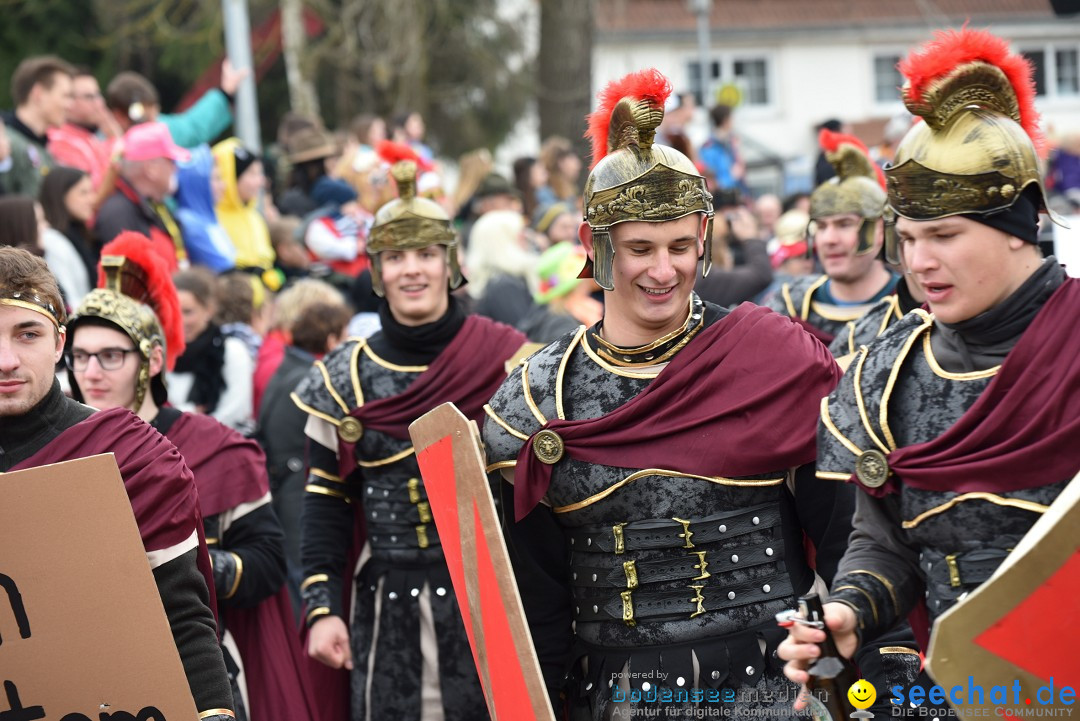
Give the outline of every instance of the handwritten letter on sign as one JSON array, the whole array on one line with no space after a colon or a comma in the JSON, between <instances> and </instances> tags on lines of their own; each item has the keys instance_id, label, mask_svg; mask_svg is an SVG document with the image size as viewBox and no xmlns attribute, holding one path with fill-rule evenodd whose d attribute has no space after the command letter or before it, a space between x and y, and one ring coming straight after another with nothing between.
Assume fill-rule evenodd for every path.
<instances>
[{"instance_id":1,"label":"handwritten letter on sign","mask_svg":"<svg viewBox=\"0 0 1080 721\"><path fill-rule=\"evenodd\" d=\"M147 721L188 721L198 716L116 463L111 455L104 455L0 475L0 718L21 721L119 721L126 718Z\"/></svg>"}]
</instances>

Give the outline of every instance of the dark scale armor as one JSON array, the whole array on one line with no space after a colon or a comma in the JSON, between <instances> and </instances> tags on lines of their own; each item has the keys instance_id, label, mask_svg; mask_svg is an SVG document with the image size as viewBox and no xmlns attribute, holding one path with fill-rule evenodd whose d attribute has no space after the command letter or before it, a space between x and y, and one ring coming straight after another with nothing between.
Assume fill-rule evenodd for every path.
<instances>
[{"instance_id":1,"label":"dark scale armor","mask_svg":"<svg viewBox=\"0 0 1080 721\"><path fill-rule=\"evenodd\" d=\"M967 373L947 373L935 359L931 343L932 319L919 309L900 320L865 352L859 354L828 403L828 419L846 439L863 451L878 447L859 412L854 383L857 377L870 430L889 450L931 441L944 433L973 405L992 380L997 368ZM906 542L919 550L919 569L931 622L987 579L1040 516L1035 510L1050 504L1069 481L1048 479L1046 485L1037 488L971 497L955 492L928 491L901 485L899 507ZM819 474L851 475L857 457L834 434L823 428L819 434ZM852 574L836 581L834 588L848 584L868 592L885 618L893 608L892 599L882 595L881 583L862 574ZM881 405L886 404L887 432L881 421ZM888 379L898 366L895 383L889 390Z\"/></svg>"},{"instance_id":2,"label":"dark scale armor","mask_svg":"<svg viewBox=\"0 0 1080 721\"><path fill-rule=\"evenodd\" d=\"M419 684L422 661L420 642L420 593L428 590L438 645L439 682L447 721L486 718L485 706L465 631L411 442L366 428L355 448L358 470L341 481L324 479L312 473L308 483L344 494L362 507L366 538L371 555L356 577L353 617L349 625L355 668L352 681L353 718L415 718L420 718ZM351 340L324 358L325 375L316 367L297 388L296 395L302 404L329 420L339 421L357 404L356 383L366 401L402 394L427 366L399 366L380 358L364 340ZM308 609L332 605L330 584L314 583L303 590ZM367 660L374 649L376 661L370 709L366 706Z\"/></svg>"},{"instance_id":3,"label":"dark scale armor","mask_svg":"<svg viewBox=\"0 0 1080 721\"><path fill-rule=\"evenodd\" d=\"M802 320L834 338L844 335L849 323L856 321L872 307L871 303L848 306L839 306L812 299L813 295L828 279L827 275L811 276L797 277L789 283L784 283L779 290L766 301L766 306L784 315ZM830 347L835 356L845 355L848 351L838 353Z\"/></svg>"},{"instance_id":4,"label":"dark scale armor","mask_svg":"<svg viewBox=\"0 0 1080 721\"><path fill-rule=\"evenodd\" d=\"M571 670L578 699L594 696L590 717L604 718L612 698L610 683L615 675L627 674L632 690L661 684L677 692L694 687L694 655L699 663L700 689L757 689L756 700L740 699L739 709L771 705L764 694L775 694L775 707L789 711L795 688L783 678L773 650L784 635L777 632L774 614L791 606L814 582L802 552L802 533L794 519L787 468L753 478L697 479L666 471L663 456L651 470L589 464L566 456L555 464L547 497L567 546L577 662ZM581 327L532 356L512 373L491 401L484 432L489 468L506 467L517 455L525 440L549 418L586 419L608 414L638 395L658 373L635 377L630 369L604 361L592 346L591 332ZM728 311L695 299L689 326L704 318L700 328L718 320Z\"/></svg>"}]
</instances>

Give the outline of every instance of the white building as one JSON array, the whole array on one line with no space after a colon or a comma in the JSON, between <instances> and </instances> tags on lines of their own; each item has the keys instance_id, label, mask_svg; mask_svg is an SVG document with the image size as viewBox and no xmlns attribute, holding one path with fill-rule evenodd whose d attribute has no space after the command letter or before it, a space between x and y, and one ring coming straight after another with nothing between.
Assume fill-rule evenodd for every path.
<instances>
[{"instance_id":1,"label":"white building","mask_svg":"<svg viewBox=\"0 0 1080 721\"><path fill-rule=\"evenodd\" d=\"M959 28L965 21L1006 38L1035 63L1039 109L1051 134L1080 129L1080 18L1055 16L1049 0L711 0L709 51L704 105L713 106L720 91L738 89L741 101L735 114L735 125L750 161L783 160L787 187L780 188L780 173L758 172L754 185L787 191L810 187L810 160L817 152L815 126L833 117L850 124L868 146L879 142L885 122L904 107L899 99L897 61L911 48L930 38L933 28ZM669 76L677 91L698 91L697 21L687 0L596 0L596 35L593 60L594 89L628 72L653 65ZM706 113L702 109L690 137L700 143L709 131Z\"/></svg>"}]
</instances>

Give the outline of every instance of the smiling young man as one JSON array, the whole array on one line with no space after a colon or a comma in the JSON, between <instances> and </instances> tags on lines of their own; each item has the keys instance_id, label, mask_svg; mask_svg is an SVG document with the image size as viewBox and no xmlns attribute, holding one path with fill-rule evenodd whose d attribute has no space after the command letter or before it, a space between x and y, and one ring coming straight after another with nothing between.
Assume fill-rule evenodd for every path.
<instances>
[{"instance_id":1,"label":"smiling young man","mask_svg":"<svg viewBox=\"0 0 1080 721\"><path fill-rule=\"evenodd\" d=\"M214 599L211 568L202 534L197 492L188 468L174 446L124 407L100 411L65 397L55 376L55 367L63 354L66 336L64 307L58 288L44 261L23 250L6 247L0 248L0 448L0 472L16 471L104 453L114 453L135 516L164 609L201 718L218 719L234 718L233 703L211 609ZM120 350L96 357L110 364L128 356Z\"/></svg>"},{"instance_id":2,"label":"smiling young man","mask_svg":"<svg viewBox=\"0 0 1080 721\"><path fill-rule=\"evenodd\" d=\"M535 354L514 371L491 400L483 433L490 471L502 471L508 544L533 638L557 718L602 719L643 713L658 703L625 701L632 694L658 693L665 714L682 716L725 697L740 711L785 712L782 697L796 688L784 679L772 653L781 639L772 616L812 587L815 577L803 551L804 532L817 546L817 571L828 580L847 539L850 496L814 479L812 465L818 400L832 389L840 374L826 348L788 319L747 302L731 311L700 300L693 290L699 259L709 268L708 242L714 208L704 180L684 154L652 142L670 86L662 75L650 69L608 85L590 122L595 161L584 191L585 219L578 232L590 258L586 269L605 290L605 314L599 324L571 332Z\"/></svg>"},{"instance_id":3,"label":"smiling young man","mask_svg":"<svg viewBox=\"0 0 1080 721\"><path fill-rule=\"evenodd\" d=\"M882 216L886 198L881 170L871 160L865 147L858 139L822 128L819 140L826 157L837 171L837 175L819 186L812 194L808 238L824 274L805 276L784 284L767 303L772 309L789 316L802 324L828 345L880 300L893 293L898 276L886 268L880 257L884 240Z\"/></svg>"},{"instance_id":4,"label":"smiling young man","mask_svg":"<svg viewBox=\"0 0 1080 721\"><path fill-rule=\"evenodd\" d=\"M177 293L163 262L149 249L146 237L129 231L102 248L102 265L106 278L104 285L88 294L70 320L66 357L73 396L103 410L130 409L174 444L194 476L213 573L220 634L233 691L235 717L244 721L280 714L301 721L312 718L302 682L304 664L285 581L284 535L272 508L264 455L257 444L206 415L185 413L168 406L164 370L184 350Z\"/></svg>"},{"instance_id":5,"label":"smiling young man","mask_svg":"<svg viewBox=\"0 0 1080 721\"><path fill-rule=\"evenodd\" d=\"M481 688L408 431L408 424L439 404L452 401L468 416L480 420L484 404L505 376L505 363L525 344L525 337L513 329L465 312L449 291L463 282L457 258L457 239L447 215L436 203L416 196L416 163L404 160L391 168L400 195L377 211L367 247L371 260L373 288L384 299L379 307L382 330L367 339L351 339L318 361L292 397L309 415L305 431L309 439L309 473L302 519L302 560L306 577L301 586L309 632L308 653L331 668L351 670L351 718L465 721L487 717ZM349 553L357 523L366 530L365 544Z\"/></svg>"},{"instance_id":6,"label":"smiling young man","mask_svg":"<svg viewBox=\"0 0 1080 721\"><path fill-rule=\"evenodd\" d=\"M1042 258L1037 245L1038 211L1046 209L1036 150L1040 140L1030 66L996 36L966 29L941 34L901 64L907 108L923 117L898 146L894 165L887 168L889 204L898 218L886 250L903 256L912 283L923 289L931 312L912 311L860 352L835 392L822 404L817 475L859 484L854 530L824 612L842 654L868 642L897 619L912 613L914 631L924 645L933 621L985 582L1080 469L1075 440L1080 432L1080 338L1074 328L1080 306L1080 281L1067 278L1055 258ZM790 679L803 682L820 633L797 625L781 647Z\"/></svg>"}]
</instances>

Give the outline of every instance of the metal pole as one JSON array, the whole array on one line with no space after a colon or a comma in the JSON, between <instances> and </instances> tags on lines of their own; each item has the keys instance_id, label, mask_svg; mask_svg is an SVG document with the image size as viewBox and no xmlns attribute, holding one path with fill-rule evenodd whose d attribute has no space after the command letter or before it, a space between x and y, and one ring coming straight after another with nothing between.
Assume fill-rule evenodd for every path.
<instances>
[{"instance_id":1,"label":"metal pole","mask_svg":"<svg viewBox=\"0 0 1080 721\"><path fill-rule=\"evenodd\" d=\"M697 37L699 61L699 91L702 105L707 108L712 105L712 99L707 96L708 81L710 65L709 59L710 53L710 42L709 27L711 4L711 0L695 0L694 4L697 15Z\"/></svg>"},{"instance_id":2,"label":"metal pole","mask_svg":"<svg viewBox=\"0 0 1080 721\"><path fill-rule=\"evenodd\" d=\"M234 125L236 134L247 148L257 153L261 152L261 138L255 88L253 63L250 39L251 32L248 10L248 0L222 0L227 56L235 69L252 68L252 73L240 83L235 100L235 116Z\"/></svg>"}]
</instances>

